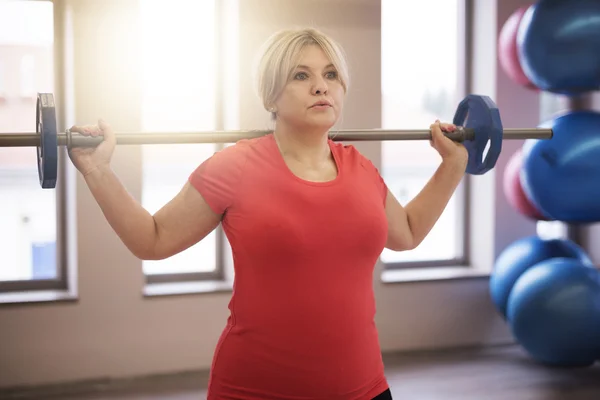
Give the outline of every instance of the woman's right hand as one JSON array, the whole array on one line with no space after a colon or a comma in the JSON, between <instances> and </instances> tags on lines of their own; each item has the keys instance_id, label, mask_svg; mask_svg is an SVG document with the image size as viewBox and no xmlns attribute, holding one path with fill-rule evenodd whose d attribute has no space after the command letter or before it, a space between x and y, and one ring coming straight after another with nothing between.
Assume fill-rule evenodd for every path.
<instances>
[{"instance_id":1,"label":"woman's right hand","mask_svg":"<svg viewBox=\"0 0 600 400\"><path fill-rule=\"evenodd\" d=\"M103 140L97 147L72 147L69 152L69 156L76 168L85 176L100 168L110 166L112 156L116 143L116 138L112 129L109 125L100 119L98 125L73 126L70 130L72 134L80 134L84 136L93 136L91 137L103 136Z\"/></svg>"}]
</instances>

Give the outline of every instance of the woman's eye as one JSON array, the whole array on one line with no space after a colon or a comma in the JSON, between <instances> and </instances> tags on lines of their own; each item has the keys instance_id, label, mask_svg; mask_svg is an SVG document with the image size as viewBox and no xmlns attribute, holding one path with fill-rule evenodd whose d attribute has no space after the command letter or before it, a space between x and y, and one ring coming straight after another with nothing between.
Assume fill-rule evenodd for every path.
<instances>
[{"instance_id":1,"label":"woman's eye","mask_svg":"<svg viewBox=\"0 0 600 400\"><path fill-rule=\"evenodd\" d=\"M307 74L303 72L300 72L295 75L294 79L302 80L307 78Z\"/></svg>"},{"instance_id":2,"label":"woman's eye","mask_svg":"<svg viewBox=\"0 0 600 400\"><path fill-rule=\"evenodd\" d=\"M294 78L296 80L303 80L308 79L308 74L304 72L300 72L296 74L295 73ZM334 79L334 80L338 78L338 74L337 71L330 71L325 74L327 80L328 79Z\"/></svg>"}]
</instances>

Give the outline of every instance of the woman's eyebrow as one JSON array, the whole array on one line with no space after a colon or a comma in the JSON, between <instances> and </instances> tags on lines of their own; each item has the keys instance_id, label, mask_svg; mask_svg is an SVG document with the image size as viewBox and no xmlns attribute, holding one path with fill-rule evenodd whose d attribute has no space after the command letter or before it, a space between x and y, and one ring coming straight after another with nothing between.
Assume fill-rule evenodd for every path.
<instances>
[{"instance_id":1,"label":"woman's eyebrow","mask_svg":"<svg viewBox=\"0 0 600 400\"><path fill-rule=\"evenodd\" d=\"M298 64L297 69L304 69L311 70L311 68L305 65L299 65ZM330 68L335 66L333 64L328 64L324 69Z\"/></svg>"}]
</instances>

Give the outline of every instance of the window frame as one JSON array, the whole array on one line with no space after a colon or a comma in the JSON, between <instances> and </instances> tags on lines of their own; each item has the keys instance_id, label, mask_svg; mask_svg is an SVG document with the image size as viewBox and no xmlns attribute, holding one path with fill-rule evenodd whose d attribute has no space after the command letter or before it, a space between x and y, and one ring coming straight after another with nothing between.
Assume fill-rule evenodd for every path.
<instances>
[{"instance_id":1,"label":"window frame","mask_svg":"<svg viewBox=\"0 0 600 400\"><path fill-rule=\"evenodd\" d=\"M460 256L448 259L385 262L381 260L383 271L392 271L412 269L450 267L469 267L471 263L470 256L470 230L471 182L469 175L465 175L455 192L457 203L463 205L457 207L458 219L462 221L462 225L458 228L457 237L461 237L458 246ZM458 17L458 71L462 71L457 80L457 88L460 97L465 97L470 91L469 77L471 73L471 66L469 61L472 55L472 18L474 5L472 0L461 0L459 4ZM386 143L381 142L381 151ZM382 171L384 166L382 162Z\"/></svg>"},{"instance_id":2,"label":"window frame","mask_svg":"<svg viewBox=\"0 0 600 400\"><path fill-rule=\"evenodd\" d=\"M68 266L68 248L67 244L69 223L67 214L70 205L67 193L67 184L66 161L68 157L65 147L61 145L58 149L58 159L57 182L55 189L56 200L56 279L40 279L5 281L0 281L0 294L8 294L22 292L57 291L70 291L69 279L71 275ZM58 131L64 130L65 112L66 108L63 93L65 78L64 74L65 68L65 38L62 31L56 27L64 27L66 22L64 10L53 0L36 0L52 3L53 9L53 37L53 57L54 81L52 85L54 89L57 124Z\"/></svg>"}]
</instances>

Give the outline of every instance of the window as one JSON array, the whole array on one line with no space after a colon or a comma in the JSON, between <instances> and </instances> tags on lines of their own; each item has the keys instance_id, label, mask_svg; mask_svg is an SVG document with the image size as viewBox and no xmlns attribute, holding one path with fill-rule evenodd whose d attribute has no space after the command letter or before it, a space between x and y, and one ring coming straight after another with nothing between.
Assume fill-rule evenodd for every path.
<instances>
[{"instance_id":1,"label":"window","mask_svg":"<svg viewBox=\"0 0 600 400\"><path fill-rule=\"evenodd\" d=\"M231 71L231 62L222 62L226 46L217 46L222 32L226 32L225 20L219 18L227 4L221 1L174 0L167 3L161 0L142 0L140 4L142 20L143 54L143 130L174 132L223 130L228 121L222 121L222 115L231 115L236 113L224 108L223 93L219 84L222 74L235 75L235 71ZM193 170L201 163L222 148L223 144L176 144L170 145L143 145L143 180L142 204L151 213L156 212L177 194ZM148 283L152 283L221 278L223 263L220 255L224 253L225 237L219 228L194 246L166 260L143 262L143 267Z\"/></svg>"},{"instance_id":2,"label":"window","mask_svg":"<svg viewBox=\"0 0 600 400\"><path fill-rule=\"evenodd\" d=\"M0 59L0 102L6 95L6 76L4 60Z\"/></svg>"},{"instance_id":3,"label":"window","mask_svg":"<svg viewBox=\"0 0 600 400\"><path fill-rule=\"evenodd\" d=\"M20 70L20 91L21 97L28 98L33 98L36 96L35 83L35 60L33 54L25 54L21 57Z\"/></svg>"},{"instance_id":4,"label":"window","mask_svg":"<svg viewBox=\"0 0 600 400\"><path fill-rule=\"evenodd\" d=\"M436 119L452 122L456 107L464 95L462 71L460 67L464 62L461 58L463 38L463 0L424 0L417 2L382 0L382 124L384 129L427 129ZM453 263L465 263L466 190L464 181L458 188L441 217L423 243L413 251L397 252L384 250L381 257L387 268ZM415 197L432 176L440 162L439 156L427 141L382 142L382 174L390 189L404 206Z\"/></svg>"},{"instance_id":5,"label":"window","mask_svg":"<svg viewBox=\"0 0 600 400\"><path fill-rule=\"evenodd\" d=\"M41 289L64 288L65 278L59 268L60 246L56 244L60 229L57 224L57 206L56 191L40 189L37 172L36 148L0 148L0 292ZM13 1L0 3L0 58L2 62L2 94L8 100L0 105L0 132L35 132L35 107L28 102L11 101L22 96L21 88L29 93L53 91L53 59L47 55L53 53L53 4L48 1ZM25 82L22 72L27 73L27 86L22 86ZM36 56L41 55L42 63L35 63ZM36 73L39 78L34 80Z\"/></svg>"}]
</instances>

